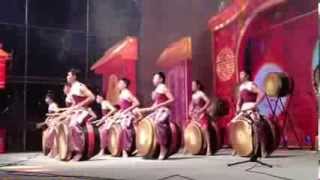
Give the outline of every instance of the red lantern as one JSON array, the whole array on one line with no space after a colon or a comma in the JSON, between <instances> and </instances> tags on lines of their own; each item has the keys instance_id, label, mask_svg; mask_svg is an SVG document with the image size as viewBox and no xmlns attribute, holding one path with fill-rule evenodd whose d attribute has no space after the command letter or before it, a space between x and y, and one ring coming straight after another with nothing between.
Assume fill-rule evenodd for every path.
<instances>
[{"instance_id":1,"label":"red lantern","mask_svg":"<svg viewBox=\"0 0 320 180\"><path fill-rule=\"evenodd\" d=\"M6 151L6 129L2 128L0 128L0 154L5 153Z\"/></svg>"},{"instance_id":2,"label":"red lantern","mask_svg":"<svg viewBox=\"0 0 320 180\"><path fill-rule=\"evenodd\" d=\"M6 64L10 57L10 54L6 52L2 49L2 44L0 44L0 89L4 89L6 84Z\"/></svg>"}]
</instances>

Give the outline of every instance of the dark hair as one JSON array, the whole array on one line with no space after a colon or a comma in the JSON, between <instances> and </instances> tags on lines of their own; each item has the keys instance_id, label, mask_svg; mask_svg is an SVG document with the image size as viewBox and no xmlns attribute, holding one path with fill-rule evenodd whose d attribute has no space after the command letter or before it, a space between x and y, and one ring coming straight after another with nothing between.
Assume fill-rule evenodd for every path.
<instances>
[{"instance_id":1,"label":"dark hair","mask_svg":"<svg viewBox=\"0 0 320 180\"><path fill-rule=\"evenodd\" d=\"M54 93L52 92L54 91L48 90L46 96L44 97L49 98L54 101L55 97Z\"/></svg>"},{"instance_id":2,"label":"dark hair","mask_svg":"<svg viewBox=\"0 0 320 180\"><path fill-rule=\"evenodd\" d=\"M251 80L251 71L248 69L246 69L242 71L246 74L248 80Z\"/></svg>"},{"instance_id":3,"label":"dark hair","mask_svg":"<svg viewBox=\"0 0 320 180\"><path fill-rule=\"evenodd\" d=\"M80 75L80 70L73 68L71 68L68 72L72 74L74 76L79 77Z\"/></svg>"},{"instance_id":4,"label":"dark hair","mask_svg":"<svg viewBox=\"0 0 320 180\"><path fill-rule=\"evenodd\" d=\"M131 82L130 81L129 79L125 78L121 78L120 81L123 81L126 85L126 87L129 87Z\"/></svg>"},{"instance_id":5,"label":"dark hair","mask_svg":"<svg viewBox=\"0 0 320 180\"><path fill-rule=\"evenodd\" d=\"M204 89L204 87L202 83L198 80L194 80L194 81L200 90L203 91Z\"/></svg>"},{"instance_id":6,"label":"dark hair","mask_svg":"<svg viewBox=\"0 0 320 180\"><path fill-rule=\"evenodd\" d=\"M115 106L116 110L119 110L120 109L120 105L118 104L114 104L114 108Z\"/></svg>"},{"instance_id":7,"label":"dark hair","mask_svg":"<svg viewBox=\"0 0 320 180\"><path fill-rule=\"evenodd\" d=\"M96 96L99 96L103 98L104 100L104 96L103 91L102 91L98 89L96 91Z\"/></svg>"},{"instance_id":8,"label":"dark hair","mask_svg":"<svg viewBox=\"0 0 320 180\"><path fill-rule=\"evenodd\" d=\"M159 75L162 80L162 83L165 83L166 79L165 73L163 72L158 72L153 75Z\"/></svg>"}]
</instances>

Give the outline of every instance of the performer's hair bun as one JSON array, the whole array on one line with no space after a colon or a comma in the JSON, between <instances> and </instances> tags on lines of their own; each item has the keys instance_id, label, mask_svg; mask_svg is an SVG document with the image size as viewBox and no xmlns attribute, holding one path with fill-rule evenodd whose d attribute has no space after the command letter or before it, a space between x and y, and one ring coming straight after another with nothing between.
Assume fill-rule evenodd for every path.
<instances>
[{"instance_id":1,"label":"performer's hair bun","mask_svg":"<svg viewBox=\"0 0 320 180\"><path fill-rule=\"evenodd\" d=\"M51 99L54 100L55 96L53 91L52 90L48 90L46 96L46 97Z\"/></svg>"},{"instance_id":2,"label":"performer's hair bun","mask_svg":"<svg viewBox=\"0 0 320 180\"><path fill-rule=\"evenodd\" d=\"M74 75L78 77L80 74L80 70L78 69L72 68L68 71L73 75Z\"/></svg>"},{"instance_id":3,"label":"performer's hair bun","mask_svg":"<svg viewBox=\"0 0 320 180\"><path fill-rule=\"evenodd\" d=\"M102 90L98 89L97 88L95 93L97 97L98 96L104 97L104 94Z\"/></svg>"},{"instance_id":4,"label":"performer's hair bun","mask_svg":"<svg viewBox=\"0 0 320 180\"><path fill-rule=\"evenodd\" d=\"M246 69L242 71L245 72L245 73L249 80L251 77L251 71L249 69Z\"/></svg>"},{"instance_id":5,"label":"performer's hair bun","mask_svg":"<svg viewBox=\"0 0 320 180\"><path fill-rule=\"evenodd\" d=\"M129 79L125 78L123 78L119 79L125 83L127 87L129 87L131 82L130 81Z\"/></svg>"},{"instance_id":6,"label":"performer's hair bun","mask_svg":"<svg viewBox=\"0 0 320 180\"><path fill-rule=\"evenodd\" d=\"M194 81L200 90L203 91L204 89L204 87L202 83L200 83L202 82L198 80L194 80Z\"/></svg>"},{"instance_id":7,"label":"performer's hair bun","mask_svg":"<svg viewBox=\"0 0 320 180\"><path fill-rule=\"evenodd\" d=\"M165 83L166 79L165 73L163 72L158 72L153 75L159 75L160 77L163 81L163 83Z\"/></svg>"}]
</instances>

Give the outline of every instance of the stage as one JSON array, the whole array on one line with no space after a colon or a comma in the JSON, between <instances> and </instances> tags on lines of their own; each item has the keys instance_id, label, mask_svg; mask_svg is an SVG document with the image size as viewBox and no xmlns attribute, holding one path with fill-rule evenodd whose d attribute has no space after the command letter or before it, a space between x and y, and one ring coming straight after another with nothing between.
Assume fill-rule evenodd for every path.
<instances>
[{"instance_id":1,"label":"stage","mask_svg":"<svg viewBox=\"0 0 320 180\"><path fill-rule=\"evenodd\" d=\"M310 180L317 179L318 173L318 162L319 156L315 151L287 150L277 150L270 158L262 160L274 166L273 168L262 167L254 163L250 163L232 167L227 167L227 164L237 161L246 160L242 158L230 156L231 150L225 149L220 151L214 156L207 157L205 156L196 156L177 154L165 161L149 160L145 160L139 157L127 158L128 159L115 158L108 156L100 157L96 157L88 161L76 162L62 162L47 158L40 153L10 153L0 155L1 168L0 169L0 179L30 179L76 179L135 180L211 180L215 179L238 180L274 180Z\"/></svg>"}]
</instances>

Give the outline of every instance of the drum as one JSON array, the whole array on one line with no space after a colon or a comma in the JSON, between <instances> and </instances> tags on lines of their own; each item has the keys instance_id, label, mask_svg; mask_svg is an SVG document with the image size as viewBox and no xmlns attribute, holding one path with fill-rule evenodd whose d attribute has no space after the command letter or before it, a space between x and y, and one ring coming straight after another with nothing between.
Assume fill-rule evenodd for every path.
<instances>
[{"instance_id":1,"label":"drum","mask_svg":"<svg viewBox=\"0 0 320 180\"><path fill-rule=\"evenodd\" d=\"M292 79L289 78L287 74L280 72L273 72L268 74L264 81L264 86L266 94L271 97L282 97L287 95L291 93L293 89L293 83Z\"/></svg>"},{"instance_id":2,"label":"drum","mask_svg":"<svg viewBox=\"0 0 320 180\"><path fill-rule=\"evenodd\" d=\"M205 137L203 131L199 125L199 124L194 121L191 121L187 126L184 131L184 140L185 150L189 153L196 155L205 154L207 145L205 139ZM218 150L220 146L220 138L218 129L217 125L213 122L211 122L208 127L211 145L211 151L214 152Z\"/></svg>"},{"instance_id":3,"label":"drum","mask_svg":"<svg viewBox=\"0 0 320 180\"><path fill-rule=\"evenodd\" d=\"M221 117L227 115L229 111L229 105L227 100L215 97L211 99L211 104L207 110L208 115L209 115L214 118Z\"/></svg>"},{"instance_id":4,"label":"drum","mask_svg":"<svg viewBox=\"0 0 320 180\"><path fill-rule=\"evenodd\" d=\"M244 116L240 116L235 122L231 122L229 128L229 134L230 142L232 147L239 156L245 157L257 155L257 156L261 156L261 151L259 151L259 144L264 143L266 147L265 147L267 155L269 155L278 147L280 140L279 130L276 124L271 121L262 119L255 123L251 124L252 121L248 118ZM263 132L263 136L259 136L258 129Z\"/></svg>"},{"instance_id":5,"label":"drum","mask_svg":"<svg viewBox=\"0 0 320 180\"><path fill-rule=\"evenodd\" d=\"M138 154L144 157L150 156L154 155L158 145L156 141L155 128L155 126L152 119L149 118L151 117L146 117L140 121L137 127L136 141L136 145L138 152Z\"/></svg>"},{"instance_id":6,"label":"drum","mask_svg":"<svg viewBox=\"0 0 320 180\"><path fill-rule=\"evenodd\" d=\"M84 127L83 126L84 144L84 149L83 154L81 160L87 160L91 158L97 154L99 152L100 148L100 140L98 128L94 126L90 123L86 123ZM57 136L59 159L65 161L70 160L71 157L69 145L69 139L68 137L70 132L68 126L64 123L62 123L58 126L57 131L58 131Z\"/></svg>"},{"instance_id":7,"label":"drum","mask_svg":"<svg viewBox=\"0 0 320 180\"><path fill-rule=\"evenodd\" d=\"M187 126L184 131L184 142L185 150L189 153L196 155L203 153L203 151L205 144L204 137L201 129L199 125L196 123L192 121L187 125Z\"/></svg>"},{"instance_id":8,"label":"drum","mask_svg":"<svg viewBox=\"0 0 320 180\"><path fill-rule=\"evenodd\" d=\"M122 129L120 124L113 124L109 130L108 133L108 149L112 156L117 157L121 156L122 155L121 140L121 135Z\"/></svg>"},{"instance_id":9,"label":"drum","mask_svg":"<svg viewBox=\"0 0 320 180\"><path fill-rule=\"evenodd\" d=\"M269 120L263 120L264 131L265 135L265 140L267 145L266 147L266 151L267 155L269 155L277 149L280 143L281 138L280 129L277 124L273 121Z\"/></svg>"},{"instance_id":10,"label":"drum","mask_svg":"<svg viewBox=\"0 0 320 180\"><path fill-rule=\"evenodd\" d=\"M87 160L98 154L100 150L100 139L98 127L92 125L92 124L88 122L83 128L83 132L85 141L84 151L83 153L82 160Z\"/></svg>"},{"instance_id":11,"label":"drum","mask_svg":"<svg viewBox=\"0 0 320 180\"><path fill-rule=\"evenodd\" d=\"M136 144L139 155L140 155L145 158L156 158L159 154L159 145L157 142L157 140L155 132L155 128L156 128L153 121L150 117L146 117L139 122L137 129ZM170 134L170 145L168 148L168 152L167 157L175 153L179 150L181 143L181 132L179 128L176 123L172 122L169 123L171 133Z\"/></svg>"}]
</instances>

